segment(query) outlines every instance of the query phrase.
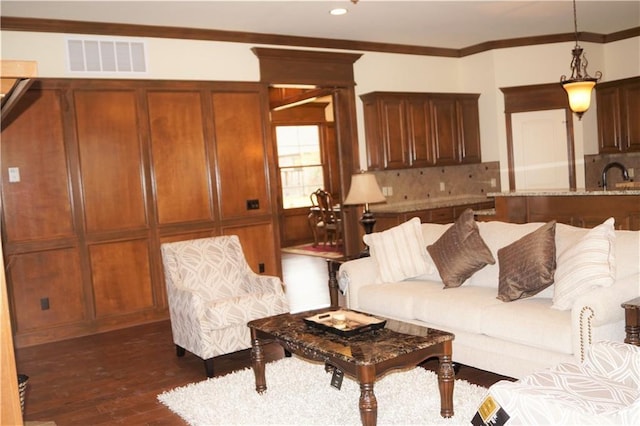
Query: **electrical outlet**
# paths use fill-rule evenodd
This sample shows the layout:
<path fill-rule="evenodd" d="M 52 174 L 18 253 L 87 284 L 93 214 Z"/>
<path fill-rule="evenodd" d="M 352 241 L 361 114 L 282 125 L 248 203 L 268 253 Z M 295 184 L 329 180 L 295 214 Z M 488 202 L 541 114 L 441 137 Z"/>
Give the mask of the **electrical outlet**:
<path fill-rule="evenodd" d="M 259 268 L 259 273 L 264 273 L 265 271 L 265 264 L 263 263 L 259 263 L 259 267 L 258 270 Z"/>
<path fill-rule="evenodd" d="M 490 184 L 492 188 L 495 188 L 497 185 L 497 180 L 495 178 L 491 178 Z"/>
<path fill-rule="evenodd" d="M 257 199 L 252 199 L 246 201 L 247 210 L 257 210 L 260 208 L 259 205 L 259 200 Z"/>
<path fill-rule="evenodd" d="M 393 194 L 393 187 L 389 186 L 388 188 L 387 186 L 387 196 L 392 196 Z"/>
<path fill-rule="evenodd" d="M 15 183 L 20 182 L 20 171 L 18 167 L 9 167 L 8 170 L 9 182 L 11 183 Z"/>
<path fill-rule="evenodd" d="M 634 168 L 628 168 L 628 172 L 629 178 L 634 178 Z"/>
<path fill-rule="evenodd" d="M 49 310 L 50 308 L 49 298 L 47 297 L 40 299 L 41 310 Z"/>
<path fill-rule="evenodd" d="M 445 191 L 445 184 L 444 182 L 440 182 L 439 185 L 440 192 L 441 191 Z"/>

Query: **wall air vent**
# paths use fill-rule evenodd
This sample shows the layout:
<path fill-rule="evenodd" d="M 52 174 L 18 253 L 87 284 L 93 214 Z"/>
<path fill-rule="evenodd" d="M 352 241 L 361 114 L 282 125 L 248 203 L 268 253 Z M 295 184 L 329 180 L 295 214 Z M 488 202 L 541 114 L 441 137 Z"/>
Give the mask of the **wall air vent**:
<path fill-rule="evenodd" d="M 147 73 L 145 40 L 102 38 L 68 38 L 67 43 L 67 62 L 69 72 L 74 73 L 109 74 L 140 74 Z"/>

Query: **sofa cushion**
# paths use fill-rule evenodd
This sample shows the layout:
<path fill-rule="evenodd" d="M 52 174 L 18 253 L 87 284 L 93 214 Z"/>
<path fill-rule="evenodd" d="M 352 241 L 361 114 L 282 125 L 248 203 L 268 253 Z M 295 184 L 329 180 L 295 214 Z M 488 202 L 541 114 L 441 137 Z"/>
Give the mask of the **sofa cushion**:
<path fill-rule="evenodd" d="M 413 318 L 445 329 L 454 329 L 471 333 L 481 333 L 482 319 L 486 309 L 503 303 L 495 298 L 495 289 L 491 288 L 468 286 L 462 286 L 457 288 L 445 289 L 440 288 L 438 292 L 430 292 L 427 297 L 416 298 L 414 303 Z"/>
<path fill-rule="evenodd" d="M 413 319 L 414 304 L 431 299 L 433 294 L 443 293 L 441 281 L 416 281 L 408 280 L 403 282 L 393 283 L 386 283 L 362 286 L 358 294 L 358 310 L 388 317 L 409 320 Z"/>
<path fill-rule="evenodd" d="M 491 287 L 497 290 L 499 279 L 499 261 L 497 253 L 499 249 L 510 244 L 529 233 L 534 231 L 545 223 L 540 222 L 523 224 L 515 224 L 497 221 L 491 221 L 489 222 L 477 222 L 480 234 L 482 238 L 485 242 L 498 262 L 492 265 L 488 265 L 472 275 L 468 284 L 476 286 Z M 551 292 L 548 297 L 552 296 Z"/>
<path fill-rule="evenodd" d="M 535 295 L 554 283 L 554 272 L 556 268 L 555 239 L 555 221 L 552 221 L 519 239 L 513 243 L 498 250 L 499 268 L 499 274 L 498 299 L 507 302 Z"/>
<path fill-rule="evenodd" d="M 563 310 L 570 309 L 576 299 L 587 291 L 596 287 L 608 287 L 612 285 L 615 279 L 615 254 L 614 250 L 615 234 L 613 225 L 615 219 L 609 218 L 602 224 L 597 226 L 590 230 L 575 244 L 567 249 L 558 256 L 558 263 L 555 275 L 555 281 L 553 301 L 553 308 Z"/>
<path fill-rule="evenodd" d="M 471 209 L 466 209 L 449 229 L 433 244 L 427 247 L 428 252 L 435 263 L 446 288 L 459 287 L 473 274 L 488 264 L 496 263 L 494 257 L 480 235 Z"/>
<path fill-rule="evenodd" d="M 551 351 L 569 354 L 573 354 L 572 341 L 571 312 L 554 310 L 550 309 L 552 303 L 551 299 L 535 298 L 527 298 L 508 303 L 500 303 L 485 308 L 482 317 L 481 332 L 488 336 Z"/>
<path fill-rule="evenodd" d="M 385 231 L 364 235 L 363 241 L 369 246 L 371 257 L 376 261 L 378 269 L 378 282 L 395 282 L 420 275 L 432 272 L 422 235 L 419 218 L 415 217 L 404 223 Z"/>

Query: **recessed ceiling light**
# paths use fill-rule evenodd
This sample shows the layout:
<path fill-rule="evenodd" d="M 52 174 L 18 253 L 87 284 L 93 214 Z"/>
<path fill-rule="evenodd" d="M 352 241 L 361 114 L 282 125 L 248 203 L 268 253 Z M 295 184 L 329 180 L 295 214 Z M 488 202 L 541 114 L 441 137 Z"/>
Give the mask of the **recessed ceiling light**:
<path fill-rule="evenodd" d="M 330 11 L 330 15 L 331 14 L 335 16 L 343 15 L 347 13 L 347 9 L 343 8 L 335 8 Z"/>

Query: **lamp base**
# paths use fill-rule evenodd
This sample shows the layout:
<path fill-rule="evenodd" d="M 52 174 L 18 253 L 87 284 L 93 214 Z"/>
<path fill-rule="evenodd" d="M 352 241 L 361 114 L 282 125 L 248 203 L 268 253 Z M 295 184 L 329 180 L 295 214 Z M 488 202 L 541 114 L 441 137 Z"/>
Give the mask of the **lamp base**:
<path fill-rule="evenodd" d="M 366 234 L 371 234 L 373 231 L 376 221 L 376 220 L 372 212 L 367 209 L 366 208 L 361 218 L 360 217 L 360 222 L 363 227 Z M 365 244 L 365 247 L 358 256 L 361 258 L 370 256 L 369 246 Z"/>

